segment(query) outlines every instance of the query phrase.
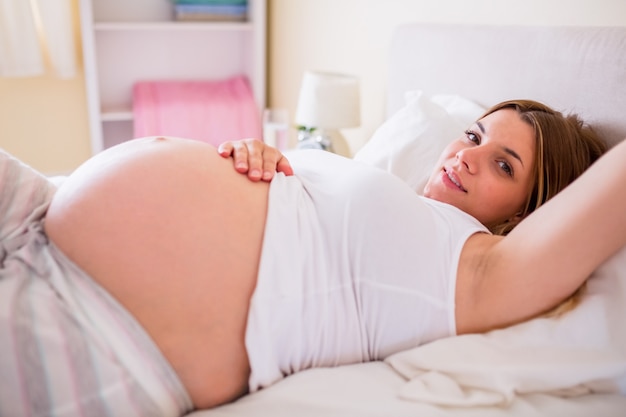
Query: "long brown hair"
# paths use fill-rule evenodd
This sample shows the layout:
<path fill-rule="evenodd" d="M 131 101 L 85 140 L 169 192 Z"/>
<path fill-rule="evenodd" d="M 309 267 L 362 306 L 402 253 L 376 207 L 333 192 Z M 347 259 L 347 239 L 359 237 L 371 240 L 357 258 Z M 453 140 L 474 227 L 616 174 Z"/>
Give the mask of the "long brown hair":
<path fill-rule="evenodd" d="M 521 118 L 533 128 L 536 142 L 535 150 L 534 181 L 522 212 L 517 216 L 491 228 L 492 233 L 499 235 L 506 235 L 527 216 L 562 190 L 577 178 L 608 149 L 605 142 L 575 114 L 565 115 L 541 103 L 530 100 L 512 100 L 497 104 L 488 110 L 482 117 L 502 109 L 515 109 Z M 545 318 L 559 316 L 575 307 L 580 301 L 587 285 L 583 284 L 568 298 L 544 315 Z"/>

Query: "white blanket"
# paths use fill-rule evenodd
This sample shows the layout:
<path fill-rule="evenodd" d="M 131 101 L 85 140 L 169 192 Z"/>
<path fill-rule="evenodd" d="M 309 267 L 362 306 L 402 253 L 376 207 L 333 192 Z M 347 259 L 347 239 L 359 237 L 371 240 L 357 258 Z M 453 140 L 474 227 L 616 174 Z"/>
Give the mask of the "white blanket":
<path fill-rule="evenodd" d="M 483 334 L 465 335 L 444 339 L 393 355 L 387 359 L 388 363 L 409 381 L 401 388 L 401 396 L 405 399 L 436 404 L 457 406 L 506 405 L 511 403 L 517 394 L 536 393 L 550 393 L 561 396 L 571 396 L 594 392 L 626 394 L 626 329 L 623 322 L 626 317 L 626 247 L 602 265 L 590 280 L 581 304 L 572 311 L 556 319 L 538 318 L 512 327 Z"/>

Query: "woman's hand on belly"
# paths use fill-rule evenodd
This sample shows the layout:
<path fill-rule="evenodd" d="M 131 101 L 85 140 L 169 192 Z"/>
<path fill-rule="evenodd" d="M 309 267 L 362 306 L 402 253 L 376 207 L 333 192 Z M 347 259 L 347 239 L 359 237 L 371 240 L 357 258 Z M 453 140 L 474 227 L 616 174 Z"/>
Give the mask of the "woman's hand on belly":
<path fill-rule="evenodd" d="M 293 170 L 289 161 L 278 149 L 267 145 L 262 141 L 255 139 L 244 139 L 242 140 L 225 142 L 219 145 L 218 151 L 221 156 L 227 158 L 232 156 L 235 170 L 240 173 L 247 174 L 248 178 L 253 181 L 271 181 L 277 172 L 281 172 L 288 176 L 293 175 Z"/>

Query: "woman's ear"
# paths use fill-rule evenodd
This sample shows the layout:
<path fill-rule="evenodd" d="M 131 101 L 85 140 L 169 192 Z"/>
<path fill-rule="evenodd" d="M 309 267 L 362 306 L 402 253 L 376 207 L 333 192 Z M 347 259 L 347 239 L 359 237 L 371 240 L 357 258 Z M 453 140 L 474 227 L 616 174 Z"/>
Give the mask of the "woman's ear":
<path fill-rule="evenodd" d="M 517 222 L 521 221 L 524 217 L 524 210 L 522 209 L 520 209 L 516 214 L 507 221 L 512 222 Z"/>

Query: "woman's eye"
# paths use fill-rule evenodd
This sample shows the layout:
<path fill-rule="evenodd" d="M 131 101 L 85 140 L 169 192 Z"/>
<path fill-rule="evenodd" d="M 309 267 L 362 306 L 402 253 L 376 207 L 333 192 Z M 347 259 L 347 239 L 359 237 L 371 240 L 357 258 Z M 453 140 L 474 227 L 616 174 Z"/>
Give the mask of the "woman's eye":
<path fill-rule="evenodd" d="M 503 171 L 509 176 L 513 177 L 513 172 L 512 168 L 507 162 L 503 161 L 499 161 L 498 163 Z"/>
<path fill-rule="evenodd" d="M 470 130 L 465 131 L 465 133 L 468 140 L 476 144 L 480 144 L 480 138 L 477 134 Z"/>

